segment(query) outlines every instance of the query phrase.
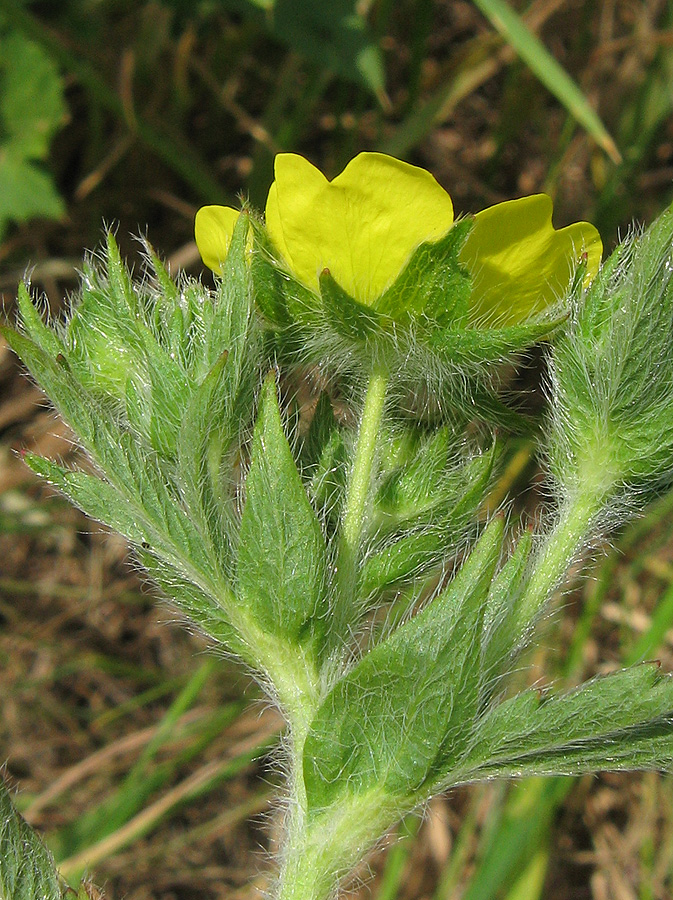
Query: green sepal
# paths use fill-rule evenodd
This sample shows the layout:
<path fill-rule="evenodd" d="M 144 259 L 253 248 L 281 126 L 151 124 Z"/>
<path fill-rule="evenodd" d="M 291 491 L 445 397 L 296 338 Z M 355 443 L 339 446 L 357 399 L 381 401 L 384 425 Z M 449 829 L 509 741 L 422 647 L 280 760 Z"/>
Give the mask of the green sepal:
<path fill-rule="evenodd" d="M 327 577 L 325 541 L 317 518 L 306 493 L 283 428 L 276 392 L 275 376 L 270 373 L 264 384 L 253 438 L 250 469 L 245 484 L 246 498 L 240 525 L 237 576 L 237 596 L 261 629 L 267 633 L 310 648 L 318 658 L 327 624 Z"/>
<path fill-rule="evenodd" d="M 424 243 L 415 249 L 409 261 L 396 280 L 374 303 L 375 310 L 401 322 L 411 319 L 422 324 L 424 328 L 432 330 L 449 326 L 460 327 L 467 317 L 471 282 L 469 271 L 459 261 L 460 252 L 473 224 L 472 219 L 466 218 L 456 222 L 443 238 L 433 243 Z"/>
<path fill-rule="evenodd" d="M 332 277 L 328 269 L 324 269 L 319 276 L 320 293 L 326 322 L 331 329 L 342 337 L 362 343 L 384 335 L 386 318 L 371 307 L 361 304 L 350 296 Z"/>
<path fill-rule="evenodd" d="M 432 774 L 437 754 L 449 742 L 458 754 L 469 734 L 469 724 L 478 704 L 481 620 L 487 592 L 501 552 L 503 522 L 494 519 L 448 588 L 419 613 L 370 650 L 332 689 L 313 718 L 304 748 L 303 766 L 309 817 L 348 795 L 359 795 L 378 790 L 405 800 L 422 794 L 428 777 Z"/>
<path fill-rule="evenodd" d="M 8 789 L 0 777 L 0 897 L 5 900 L 62 900 L 66 893 L 67 888 L 60 880 L 52 855 L 42 842 L 37 834 L 17 811 L 12 803 Z"/>
<path fill-rule="evenodd" d="M 291 329 L 298 324 L 310 327 L 316 325 L 320 320 L 320 300 L 316 295 L 293 277 L 277 259 L 278 254 L 261 224 L 251 215 L 250 222 L 253 232 L 253 252 L 250 259 L 250 270 L 254 296 L 256 305 L 269 324 L 278 330 L 285 340 L 289 340 L 293 345 Z"/>
<path fill-rule="evenodd" d="M 455 364 L 459 369 L 462 365 L 469 371 L 479 367 L 505 363 L 515 355 L 521 353 L 540 341 L 551 337 L 554 333 L 568 318 L 564 315 L 556 319 L 498 328 L 437 328 L 427 333 L 427 343 L 433 350 Z"/>
<path fill-rule="evenodd" d="M 673 760 L 673 676 L 661 673 L 656 663 L 646 663 L 606 676 L 600 676 L 563 695 L 546 698 L 537 691 L 530 690 L 500 704 L 486 714 L 474 730 L 469 754 L 453 770 L 448 760 L 445 780 L 437 778 L 436 789 L 457 781 L 516 775 L 573 775 L 600 770 L 615 770 L 649 768 L 669 768 Z"/>

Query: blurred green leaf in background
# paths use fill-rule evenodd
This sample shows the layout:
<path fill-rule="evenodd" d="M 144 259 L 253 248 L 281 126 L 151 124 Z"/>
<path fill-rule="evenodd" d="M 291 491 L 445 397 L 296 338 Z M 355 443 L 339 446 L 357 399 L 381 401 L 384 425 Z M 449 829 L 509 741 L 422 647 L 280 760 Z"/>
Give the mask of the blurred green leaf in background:
<path fill-rule="evenodd" d="M 51 176 L 41 164 L 48 156 L 52 136 L 65 123 L 66 113 L 62 79 L 54 63 L 43 49 L 12 28 L 4 27 L 0 18 L 0 239 L 4 233 L 9 222 L 24 222 L 36 217 L 58 218 L 64 214 L 65 207 Z"/>

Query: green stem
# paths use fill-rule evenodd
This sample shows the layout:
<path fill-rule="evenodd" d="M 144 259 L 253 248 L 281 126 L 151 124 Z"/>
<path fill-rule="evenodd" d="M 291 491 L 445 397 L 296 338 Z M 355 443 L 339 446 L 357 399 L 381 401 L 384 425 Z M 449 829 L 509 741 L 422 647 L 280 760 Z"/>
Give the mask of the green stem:
<path fill-rule="evenodd" d="M 344 511 L 337 559 L 339 587 L 343 598 L 352 598 L 354 591 L 357 572 L 357 556 L 365 518 L 366 506 L 370 490 L 373 467 L 384 409 L 389 375 L 387 368 L 378 361 L 374 366 L 370 376 L 360 423 L 354 462 L 351 470 Z"/>
<path fill-rule="evenodd" d="M 579 493 L 561 509 L 556 525 L 546 539 L 537 556 L 534 568 L 518 607 L 518 631 L 524 635 L 536 621 L 553 592 L 560 586 L 570 567 L 578 556 L 591 533 L 597 516 L 603 508 L 604 493 L 588 491 Z"/>
<path fill-rule="evenodd" d="M 339 882 L 361 862 L 377 841 L 399 818 L 399 813 L 381 791 L 373 791 L 364 796 L 352 797 L 346 791 L 338 803 L 317 816 L 308 817 L 305 810 L 295 807 L 289 813 L 290 819 L 277 892 L 277 900 L 321 900 L 334 895 Z"/>

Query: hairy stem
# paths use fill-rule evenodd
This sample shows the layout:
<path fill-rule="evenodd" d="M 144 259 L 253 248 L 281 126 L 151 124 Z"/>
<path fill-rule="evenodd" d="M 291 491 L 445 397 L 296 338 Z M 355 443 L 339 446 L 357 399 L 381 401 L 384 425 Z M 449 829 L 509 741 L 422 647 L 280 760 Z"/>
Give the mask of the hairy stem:
<path fill-rule="evenodd" d="M 584 546 L 596 528 L 596 522 L 604 508 L 609 486 L 604 479 L 587 478 L 584 482 L 584 489 L 575 491 L 561 507 L 555 526 L 547 536 L 537 555 L 534 567 L 518 608 L 518 631 L 522 636 L 534 625 L 554 591 L 559 588 L 572 564 L 577 560 Z"/>
<path fill-rule="evenodd" d="M 352 598 L 354 592 L 357 572 L 357 556 L 365 518 L 366 506 L 370 490 L 373 467 L 384 409 L 389 376 L 387 368 L 381 363 L 376 363 L 370 376 L 359 428 L 356 451 L 347 491 L 337 558 L 339 588 L 343 598 Z"/>
<path fill-rule="evenodd" d="M 334 895 L 339 884 L 363 860 L 379 838 L 389 829 L 400 816 L 400 812 L 381 791 L 376 790 L 359 797 L 352 797 L 345 791 L 340 802 L 316 816 L 309 817 L 304 810 L 295 809 L 291 811 L 287 837 L 277 891 L 278 900 L 323 900 Z"/>

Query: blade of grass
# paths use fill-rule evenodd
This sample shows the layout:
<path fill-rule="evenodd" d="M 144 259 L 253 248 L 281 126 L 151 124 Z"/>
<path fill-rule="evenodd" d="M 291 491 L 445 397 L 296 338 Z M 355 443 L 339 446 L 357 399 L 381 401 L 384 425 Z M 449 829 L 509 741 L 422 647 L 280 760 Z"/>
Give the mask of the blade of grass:
<path fill-rule="evenodd" d="M 463 819 L 446 864 L 438 879 L 436 890 L 433 896 L 433 900 L 450 900 L 454 897 L 464 869 L 476 839 L 478 813 L 486 788 L 482 785 L 473 789 L 467 813 Z"/>
<path fill-rule="evenodd" d="M 577 84 L 551 54 L 537 37 L 532 33 L 520 17 L 505 0 L 473 0 L 476 6 L 521 58 L 542 83 L 587 131 L 615 164 L 619 164 L 622 158 L 617 146 L 585 95 Z"/>
<path fill-rule="evenodd" d="M 234 746 L 228 759 L 209 762 L 131 819 L 111 834 L 59 863 L 59 870 L 62 876 L 73 885 L 77 883 L 84 872 L 156 828 L 165 818 L 185 803 L 205 793 L 223 781 L 232 778 L 275 744 L 278 724 L 274 717 L 271 727 L 265 729 L 257 727 L 255 734 Z M 259 739 L 260 731 L 265 735 Z"/>
<path fill-rule="evenodd" d="M 132 733 L 104 746 L 99 750 L 67 769 L 41 793 L 29 800 L 27 805 L 22 809 L 22 813 L 29 822 L 33 822 L 40 811 L 52 804 L 63 794 L 88 777 L 109 766 L 115 758 L 131 753 L 150 741 L 156 730 L 156 725 Z M 175 728 L 178 736 L 185 727 L 204 717 L 204 709 L 193 709 L 182 717 Z"/>
<path fill-rule="evenodd" d="M 413 813 L 402 821 L 398 829 L 397 841 L 388 852 L 382 878 L 375 896 L 377 900 L 396 900 L 399 894 L 410 857 L 413 851 L 414 841 L 422 823 L 422 817 Z"/>
<path fill-rule="evenodd" d="M 543 847 L 557 807 L 567 793 L 566 782 L 562 779 L 526 779 L 511 787 L 504 815 L 497 831 L 492 835 L 483 857 L 464 895 L 462 900 L 492 900 L 499 895 L 503 887 L 524 868 L 531 857 Z"/>
<path fill-rule="evenodd" d="M 192 676 L 168 709 L 151 739 L 119 788 L 104 802 L 53 836 L 50 843 L 57 861 L 62 857 L 76 854 L 82 846 L 86 846 L 120 827 L 138 812 L 152 792 L 166 782 L 178 764 L 178 760 L 173 760 L 167 765 L 150 770 L 150 765 L 161 748 L 169 741 L 179 719 L 195 702 L 219 662 L 213 658 L 207 660 Z M 223 713 L 229 721 L 237 716 L 242 708 L 239 702 L 226 706 Z"/>
<path fill-rule="evenodd" d="M 512 62 L 517 57 L 514 48 L 507 44 L 503 45 L 501 37 L 496 34 L 481 35 L 462 45 L 445 68 L 446 74 L 442 82 L 425 102 L 419 103 L 400 124 L 393 135 L 381 144 L 379 149 L 394 156 L 404 157 L 439 124 L 448 120 L 461 102 L 497 73 L 503 66 Z M 534 30 L 540 28 L 555 10 L 555 3 L 534 4 L 527 12 L 525 19 L 527 27 Z"/>
<path fill-rule="evenodd" d="M 627 655 L 627 663 L 632 664 L 654 657 L 665 638 L 667 633 L 673 626 L 673 584 L 671 584 L 657 605 L 650 622 L 650 626 L 635 643 Z"/>

